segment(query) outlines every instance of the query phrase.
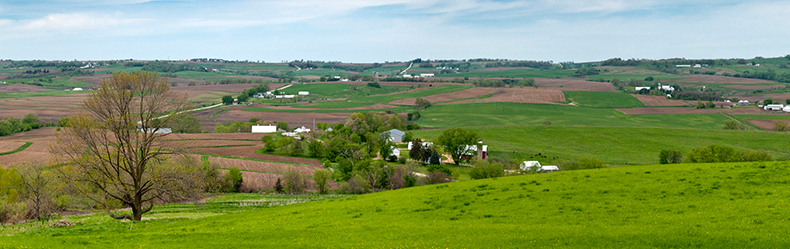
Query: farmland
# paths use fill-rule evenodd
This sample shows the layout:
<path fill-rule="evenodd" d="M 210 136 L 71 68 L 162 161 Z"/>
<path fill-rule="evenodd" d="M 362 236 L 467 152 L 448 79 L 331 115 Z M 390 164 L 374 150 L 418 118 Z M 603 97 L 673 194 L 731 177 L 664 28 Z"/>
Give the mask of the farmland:
<path fill-rule="evenodd" d="M 396 247 L 407 245 L 411 247 L 510 247 L 519 246 L 572 248 L 589 247 L 680 247 L 697 246 L 721 248 L 767 247 L 782 248 L 790 245 L 789 238 L 780 232 L 789 222 L 784 218 L 788 204 L 781 201 L 790 190 L 786 184 L 788 166 L 786 162 L 766 163 L 691 164 L 658 166 L 642 166 L 529 175 L 435 185 L 357 196 L 339 197 L 265 209 L 269 202 L 245 210 L 251 211 L 227 213 L 226 209 L 246 206 L 233 204 L 273 198 L 265 196 L 233 195 L 209 200 L 206 205 L 177 204 L 158 207 L 150 220 L 135 223 L 132 230 L 130 224 L 92 215 L 71 218 L 82 223 L 74 227 L 62 228 L 29 228 L 21 231 L 3 230 L 19 236 L 0 236 L 0 246 L 51 247 L 137 247 L 141 246 L 208 248 L 232 244 L 247 247 Z"/>
<path fill-rule="evenodd" d="M 317 68 L 297 68 L 284 63 L 173 61 L 158 62 L 191 66 L 189 70 L 163 71 L 175 93 L 186 95 L 195 108 L 220 103 L 223 96 L 239 97 L 242 92 L 263 83 L 286 94 L 311 93 L 294 99 L 259 99 L 192 112 L 204 133 L 172 134 L 165 137 L 186 156 L 224 178 L 236 167 L 243 177 L 237 193 L 205 193 L 193 202 L 158 205 L 140 221 L 131 223 L 110 219 L 103 213 L 68 215 L 56 218 L 80 223 L 70 227 L 50 227 L 30 222 L 0 226 L 0 248 L 33 247 L 365 247 L 459 248 L 502 247 L 626 248 L 641 247 L 785 248 L 790 238 L 777 232 L 786 226 L 786 200 L 790 133 L 772 131 L 777 121 L 790 125 L 790 114 L 765 111 L 754 106 L 726 108 L 739 98 L 757 102 L 772 97 L 775 103 L 790 97 L 790 85 L 787 81 L 725 76 L 774 70 L 780 75 L 786 72 L 784 58 L 769 58 L 758 68 L 726 60 L 698 69 L 659 70 L 651 60 L 635 66 L 598 66 L 599 62 L 584 63 L 600 70 L 590 75 L 556 64 L 540 69 L 513 66 L 487 67 L 495 62 L 471 62 L 457 74 L 414 63 L 406 74 L 436 73 L 436 77 L 393 78 L 411 63 L 316 63 Z M 20 118 L 31 112 L 50 125 L 79 110 L 91 91 L 63 91 L 73 87 L 94 87 L 111 73 L 140 70 L 145 61 L 107 63 L 79 72 L 37 75 L 25 72 L 39 67 L 0 68 L 0 77 L 10 84 L 0 86 L 0 117 Z M 378 148 L 368 148 L 381 132 L 399 124 L 409 135 L 436 143 L 443 132 L 453 127 L 476 133 L 489 149 L 490 163 L 501 163 L 503 177 L 475 181 L 469 164 L 447 166 L 450 183 L 429 185 L 430 168 L 416 162 L 376 161 Z M 45 127 L 0 138 L 0 163 L 4 168 L 33 159 L 54 164 L 49 148 L 64 127 Z M 709 145 L 728 146 L 737 151 L 759 151 L 776 161 L 754 162 L 658 165 L 660 150 L 677 150 L 687 162 L 690 150 Z M 379 193 L 348 195 L 351 178 L 343 178 L 340 165 L 350 161 L 350 173 L 368 183 L 383 176 L 363 174 L 377 162 L 389 169 L 410 166 L 417 186 L 395 190 L 385 187 L 370 187 Z M 215 127 L 244 121 L 248 127 L 257 120 L 287 123 L 291 130 L 302 125 L 313 130 L 325 122 L 340 131 L 330 134 L 329 130 L 302 134 L 298 140 L 277 136 L 265 145 L 261 133 L 215 133 Z M 520 161 L 539 160 L 543 166 L 583 160 L 600 159 L 603 168 L 591 170 L 565 170 L 557 173 L 517 175 L 512 171 Z M 310 141 L 326 145 L 347 138 L 344 150 L 308 158 L 306 151 L 286 152 L 295 144 L 305 149 Z M 307 180 L 302 195 L 273 194 L 275 185 L 290 172 Z M 328 195 L 317 195 L 318 187 L 312 182 L 316 169 L 332 168 Z M 680 85 L 683 90 L 647 94 L 634 92 L 635 86 L 652 87 L 657 82 Z M 348 116 L 360 112 L 376 112 L 365 116 L 368 127 L 349 121 Z M 715 104 L 715 108 L 696 109 L 697 99 Z M 432 106 L 416 109 L 416 98 L 428 100 Z M 68 210 L 72 213 L 100 211 L 95 209 Z M 409 151 L 401 150 L 400 156 L 410 158 Z M 273 151 L 265 148 L 274 144 L 280 147 Z M 449 158 L 441 147 L 436 153 Z M 44 67 L 56 72 L 57 66 Z"/>

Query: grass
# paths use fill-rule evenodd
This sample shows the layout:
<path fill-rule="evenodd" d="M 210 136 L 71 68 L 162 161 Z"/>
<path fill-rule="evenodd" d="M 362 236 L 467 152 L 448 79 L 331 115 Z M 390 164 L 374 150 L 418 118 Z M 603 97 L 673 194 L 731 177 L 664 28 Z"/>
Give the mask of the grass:
<path fill-rule="evenodd" d="M 5 80 L 8 84 L 19 83 L 38 86 L 50 89 L 58 90 L 71 89 L 77 87 L 89 87 L 90 84 L 80 81 L 70 81 L 69 77 L 58 76 L 56 77 L 47 77 L 24 79 L 13 79 Z"/>
<path fill-rule="evenodd" d="M 678 150 L 685 154 L 695 148 L 713 144 L 730 146 L 738 149 L 765 150 L 777 158 L 784 158 L 790 156 L 790 149 L 784 143 L 790 138 L 790 134 L 760 131 L 737 131 L 694 129 L 646 128 L 612 127 L 570 127 L 548 126 L 510 126 L 470 127 L 466 128 L 479 134 L 484 142 L 489 145 L 489 153 L 494 157 L 499 157 L 511 161 L 537 160 L 544 164 L 554 164 L 563 159 L 576 159 L 584 157 L 597 157 L 610 165 L 657 164 L 659 152 L 664 149 Z M 440 128 L 427 130 L 413 131 L 414 136 L 433 141 L 443 132 Z M 534 157 L 539 153 L 547 158 Z"/>
<path fill-rule="evenodd" d="M 33 144 L 32 142 L 24 142 L 26 143 L 22 145 L 16 149 L 11 151 L 5 152 L 0 152 L 0 156 L 5 155 L 13 154 L 19 152 L 20 152 L 27 148 Z"/>
<path fill-rule="evenodd" d="M 493 102 L 491 103 L 469 103 L 432 106 L 421 113 L 422 117 L 417 122 L 420 126 L 429 127 L 459 127 L 513 125 L 541 125 L 549 121 L 552 125 L 569 126 L 596 126 L 619 127 L 644 127 L 720 129 L 728 118 L 722 114 L 674 114 L 652 115 L 627 115 L 613 109 L 599 108 L 592 108 L 564 105 Z"/>
<path fill-rule="evenodd" d="M 307 163 L 300 163 L 284 162 L 267 160 L 250 158 L 240 157 L 225 155 L 210 154 L 206 153 L 190 152 L 193 154 L 204 156 L 214 157 L 218 157 L 232 159 L 238 159 L 243 160 L 254 161 L 265 162 L 282 164 L 295 165 L 311 165 Z"/>
<path fill-rule="evenodd" d="M 378 112 L 390 110 L 396 112 L 406 112 L 413 109 L 412 107 L 408 107 L 402 106 L 402 107 L 383 109 L 364 109 L 354 110 L 332 109 L 309 110 L 289 109 L 274 109 L 262 107 L 245 108 L 240 110 L 247 111 L 270 112 L 298 113 L 347 113 L 366 112 L 373 111 Z"/>
<path fill-rule="evenodd" d="M 654 81 L 661 80 L 677 79 L 681 79 L 683 77 L 680 77 L 663 73 L 655 72 L 656 73 L 644 74 L 610 74 L 592 75 L 587 77 L 590 79 L 603 79 L 606 81 L 610 81 L 615 78 L 619 79 L 623 82 L 627 82 L 632 79 L 644 81 L 646 77 L 652 76 L 654 79 Z M 650 81 L 645 83 L 651 83 Z"/>
<path fill-rule="evenodd" d="M 54 91 L 50 91 L 28 92 L 24 92 L 4 93 L 0 93 L 0 98 L 18 98 L 39 97 L 48 97 L 65 95 L 72 94 L 85 93 L 90 91 L 71 91 L 55 90 Z"/>
<path fill-rule="evenodd" d="M 636 98 L 628 94 L 622 93 L 605 92 L 583 91 L 563 91 L 566 99 L 580 106 L 589 107 L 621 108 L 634 107 L 644 107 L 644 104 L 642 103 Z"/>
<path fill-rule="evenodd" d="M 210 93 L 199 95 L 189 100 L 190 102 L 199 104 L 203 104 L 222 103 L 222 97 L 226 95 L 230 95 L 234 97 L 234 98 L 240 93 L 236 93 L 221 91 L 216 91 Z"/>
<path fill-rule="evenodd" d="M 786 218 L 790 188 L 787 184 L 790 166 L 788 162 L 659 165 L 573 171 L 529 175 L 425 186 L 358 196 L 350 196 L 213 216 L 183 218 L 179 209 L 191 209 L 171 206 L 172 213 L 161 212 L 163 218 L 136 222 L 132 230 L 127 222 L 108 221 L 87 222 L 72 227 L 29 229 L 15 236 L 0 236 L 0 247 L 107 247 L 206 248 L 229 247 L 261 248 L 265 247 L 294 248 L 341 247 L 345 248 L 394 247 L 429 248 L 512 248 L 516 247 L 589 248 L 681 248 L 696 247 L 719 248 L 785 248 L 790 246 L 790 238 L 783 233 L 789 222 Z M 233 205 L 243 206 L 242 201 L 232 201 Z"/>
<path fill-rule="evenodd" d="M 368 106 L 374 104 L 367 102 L 361 102 L 339 101 L 328 101 L 326 102 L 320 102 L 312 104 L 307 104 L 297 105 L 291 106 L 298 108 L 350 108 Z"/>

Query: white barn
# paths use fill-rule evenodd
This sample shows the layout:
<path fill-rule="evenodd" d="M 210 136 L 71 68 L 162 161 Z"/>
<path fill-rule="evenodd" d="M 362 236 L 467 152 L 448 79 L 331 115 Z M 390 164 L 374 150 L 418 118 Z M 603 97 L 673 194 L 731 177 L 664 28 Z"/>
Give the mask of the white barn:
<path fill-rule="evenodd" d="M 403 137 L 405 134 L 405 132 L 397 129 L 393 129 L 386 131 L 389 135 L 389 140 L 392 142 L 401 142 Z"/>
<path fill-rule="evenodd" d="M 251 127 L 251 132 L 254 133 L 272 133 L 276 132 L 276 126 L 272 125 L 256 125 Z"/>
<path fill-rule="evenodd" d="M 783 110 L 784 106 L 780 104 L 771 104 L 763 106 L 764 110 L 775 110 L 773 111 L 779 110 L 779 111 Z"/>

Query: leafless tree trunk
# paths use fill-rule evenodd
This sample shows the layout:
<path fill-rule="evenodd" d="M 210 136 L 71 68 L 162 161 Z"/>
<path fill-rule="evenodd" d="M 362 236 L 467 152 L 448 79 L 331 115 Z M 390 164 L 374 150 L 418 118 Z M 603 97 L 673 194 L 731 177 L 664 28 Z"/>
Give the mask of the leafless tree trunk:
<path fill-rule="evenodd" d="M 70 119 L 70 127 L 59 134 L 56 144 L 50 150 L 72 165 L 62 169 L 65 177 L 73 181 L 81 182 L 98 191 L 101 195 L 92 195 L 85 191 L 86 196 L 104 205 L 111 217 L 121 219 L 141 220 L 142 214 L 151 210 L 156 199 L 162 198 L 181 186 L 169 184 L 179 175 L 167 170 L 155 170 L 154 164 L 166 163 L 177 148 L 169 147 L 163 138 L 166 134 L 162 133 L 173 116 L 159 117 L 185 108 L 187 104 L 185 95 L 178 95 L 171 91 L 166 78 L 159 78 L 156 73 L 140 71 L 128 73 L 115 73 L 109 79 L 103 80 L 100 88 L 92 93 L 83 103 L 85 111 L 73 114 Z M 110 212 L 108 200 L 116 200 L 132 209 L 132 214 L 117 215 Z"/>

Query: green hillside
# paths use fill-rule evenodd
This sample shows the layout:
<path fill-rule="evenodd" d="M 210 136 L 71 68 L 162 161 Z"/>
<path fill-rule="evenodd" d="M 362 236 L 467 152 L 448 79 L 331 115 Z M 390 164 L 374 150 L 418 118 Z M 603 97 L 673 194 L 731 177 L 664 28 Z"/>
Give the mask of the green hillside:
<path fill-rule="evenodd" d="M 151 220 L 135 223 L 133 228 L 120 222 L 80 224 L 71 227 L 32 229 L 20 236 L 0 237 L 0 248 L 116 247 L 123 248 L 327 248 L 533 248 L 537 247 L 572 248 L 788 248 L 790 239 L 785 232 L 788 223 L 790 188 L 787 162 L 754 163 L 658 165 L 575 171 L 509 177 L 426 186 L 355 196 L 193 219 L 180 218 Z"/>

